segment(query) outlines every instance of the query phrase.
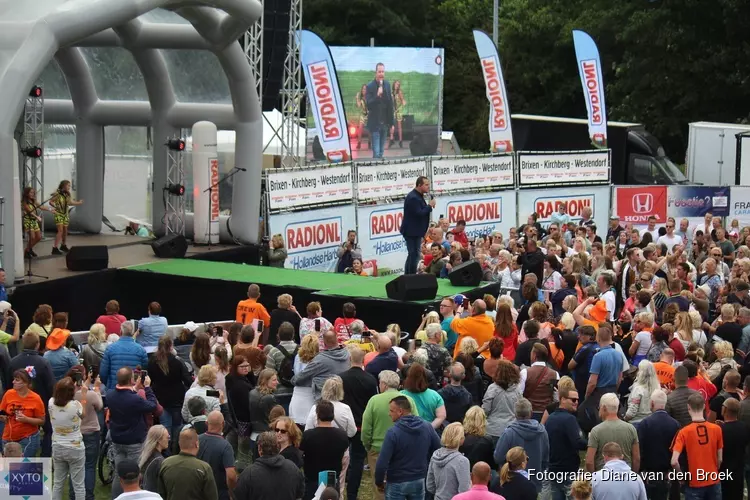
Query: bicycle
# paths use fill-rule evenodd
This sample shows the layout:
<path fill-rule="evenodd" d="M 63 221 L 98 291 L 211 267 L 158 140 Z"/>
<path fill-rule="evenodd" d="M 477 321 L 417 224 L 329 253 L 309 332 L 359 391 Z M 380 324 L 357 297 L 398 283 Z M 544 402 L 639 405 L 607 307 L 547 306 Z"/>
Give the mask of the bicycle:
<path fill-rule="evenodd" d="M 100 480 L 103 485 L 109 485 L 113 482 L 114 476 L 114 453 L 111 441 L 109 439 L 105 439 L 101 446 L 98 461 L 98 475 Z"/>

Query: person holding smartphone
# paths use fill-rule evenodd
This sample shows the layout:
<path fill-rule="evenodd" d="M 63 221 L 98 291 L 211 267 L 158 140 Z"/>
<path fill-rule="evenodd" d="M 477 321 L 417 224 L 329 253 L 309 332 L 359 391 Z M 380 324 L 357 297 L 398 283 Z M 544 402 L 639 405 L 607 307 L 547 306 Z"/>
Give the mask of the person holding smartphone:
<path fill-rule="evenodd" d="M 36 371 L 32 366 L 28 371 L 23 369 L 17 370 L 13 373 L 12 388 L 7 391 L 0 402 L 0 421 L 5 423 L 2 439 L 3 446 L 8 442 L 18 442 L 21 446 L 25 457 L 35 457 L 40 446 L 40 436 L 39 429 L 45 422 L 45 406 L 40 396 L 32 390 L 32 380 L 36 375 Z"/>
<path fill-rule="evenodd" d="M 20 334 L 20 322 L 16 313 L 11 308 L 11 304 L 7 302 L 0 302 L 0 308 L 5 307 L 5 308 L 2 312 L 2 323 L 0 326 L 0 344 L 7 344 L 18 341 Z M 11 334 L 7 333 L 7 331 L 12 328 L 13 333 Z"/>

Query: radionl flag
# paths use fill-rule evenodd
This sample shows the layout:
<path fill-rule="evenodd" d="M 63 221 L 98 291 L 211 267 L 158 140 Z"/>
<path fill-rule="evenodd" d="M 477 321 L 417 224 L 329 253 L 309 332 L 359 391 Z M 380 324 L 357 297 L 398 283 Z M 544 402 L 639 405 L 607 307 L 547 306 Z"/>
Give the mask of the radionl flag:
<path fill-rule="evenodd" d="M 573 37 L 577 61 L 585 97 L 588 114 L 590 139 L 596 147 L 605 148 L 607 144 L 607 123 L 603 79 L 599 52 L 595 42 L 588 33 L 578 30 L 573 30 Z"/>
<path fill-rule="evenodd" d="M 303 69 L 309 97 L 320 143 L 325 154 L 329 161 L 333 162 L 348 161 L 351 157 L 351 150 L 344 106 L 332 56 L 328 46 L 319 36 L 309 30 L 302 30 L 300 34 L 301 52 L 301 62 Z"/>
<path fill-rule="evenodd" d="M 489 36 L 481 30 L 472 30 L 486 86 L 486 95 L 490 104 L 489 133 L 492 152 L 513 152 L 513 141 L 507 95 L 500 62 L 497 49 Z"/>

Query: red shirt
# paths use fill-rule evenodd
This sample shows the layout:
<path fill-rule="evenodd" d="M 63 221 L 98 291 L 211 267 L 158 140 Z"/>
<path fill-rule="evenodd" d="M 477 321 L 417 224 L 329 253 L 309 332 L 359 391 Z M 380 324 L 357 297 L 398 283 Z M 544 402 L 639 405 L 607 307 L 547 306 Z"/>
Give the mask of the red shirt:
<path fill-rule="evenodd" d="M 339 317 L 335 321 L 333 326 L 340 344 L 347 341 L 351 339 L 350 325 L 358 318 L 348 318 Z"/>
<path fill-rule="evenodd" d="M 687 386 L 689 388 L 697 391 L 703 396 L 705 403 L 706 408 L 709 408 L 709 402 L 717 392 L 716 386 L 712 383 L 708 381 L 702 376 L 698 375 L 699 376 L 693 377 L 688 379 Z"/>
<path fill-rule="evenodd" d="M 502 339 L 504 343 L 504 347 L 502 355 L 505 360 L 511 361 L 515 361 L 516 351 L 519 342 L 517 325 L 513 324 L 512 327 L 512 332 L 510 336 L 506 338 L 502 338 L 496 331 L 495 336 Z"/>
<path fill-rule="evenodd" d="M 451 231 L 454 236 L 454 241 L 459 242 L 465 249 L 469 249 L 469 243 L 468 238 L 465 232 L 465 231 L 458 232 L 454 229 L 455 230 Z"/>
<path fill-rule="evenodd" d="M 669 343 L 669 347 L 674 351 L 675 357 L 675 361 L 681 362 L 684 361 L 686 353 L 684 347 L 679 339 L 676 337 Z"/>
<path fill-rule="evenodd" d="M 96 322 L 104 325 L 106 329 L 106 334 L 115 334 L 120 335 L 121 332 L 120 328 L 122 323 L 128 320 L 123 315 L 117 314 L 108 314 L 106 315 L 102 315 L 97 318 Z"/>

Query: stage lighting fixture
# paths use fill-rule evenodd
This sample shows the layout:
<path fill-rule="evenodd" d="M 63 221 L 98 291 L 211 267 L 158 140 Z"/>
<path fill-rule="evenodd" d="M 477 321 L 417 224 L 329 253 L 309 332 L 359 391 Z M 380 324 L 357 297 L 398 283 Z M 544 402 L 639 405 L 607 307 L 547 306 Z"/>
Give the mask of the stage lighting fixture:
<path fill-rule="evenodd" d="M 176 151 L 183 151 L 186 149 L 186 145 L 184 140 L 180 139 L 169 139 L 166 143 L 165 145 L 171 150 Z"/>
<path fill-rule="evenodd" d="M 28 147 L 24 149 L 23 148 L 22 152 L 25 156 L 33 158 L 38 158 L 42 157 L 42 149 L 39 147 Z"/>
<path fill-rule="evenodd" d="M 43 92 L 42 88 L 36 85 L 31 88 L 29 95 L 30 97 L 39 98 L 42 96 Z"/>
<path fill-rule="evenodd" d="M 169 194 L 177 196 L 183 196 L 185 193 L 185 189 L 184 185 L 178 184 L 171 184 L 164 188 Z"/>

